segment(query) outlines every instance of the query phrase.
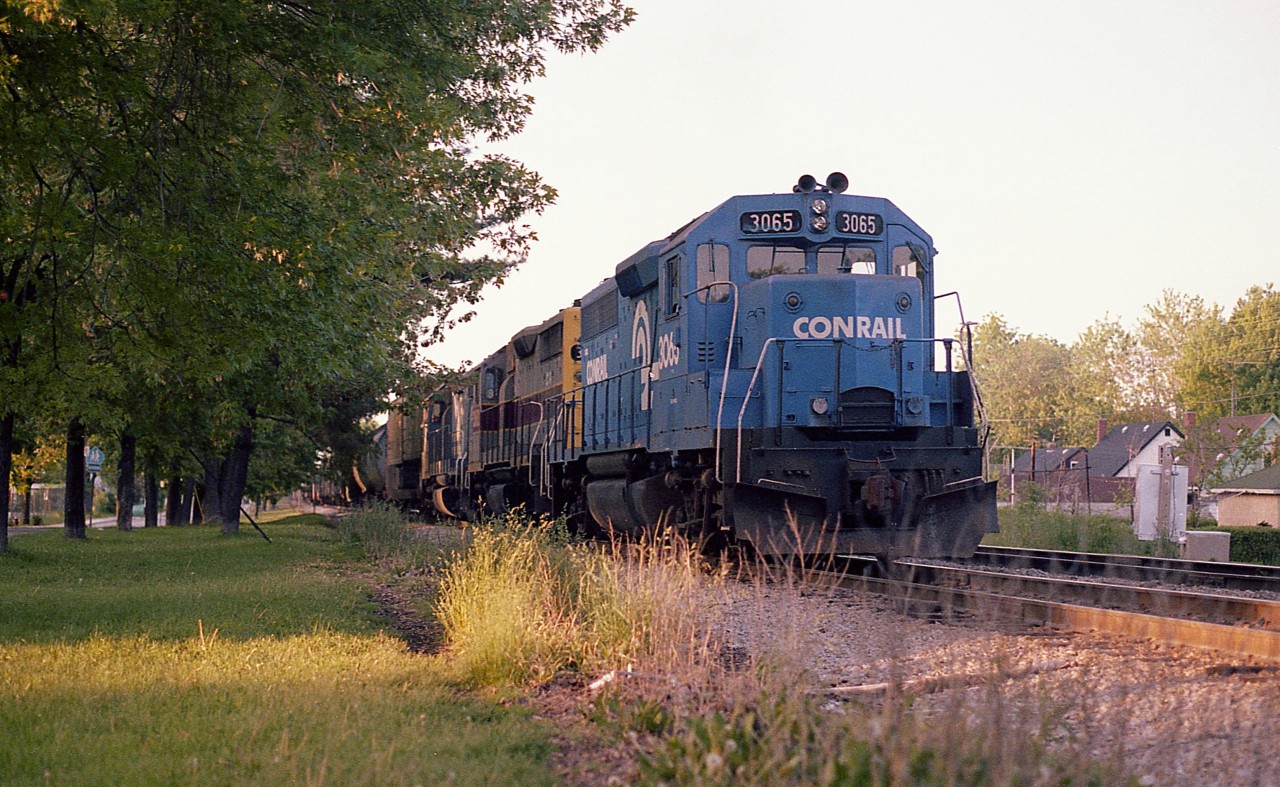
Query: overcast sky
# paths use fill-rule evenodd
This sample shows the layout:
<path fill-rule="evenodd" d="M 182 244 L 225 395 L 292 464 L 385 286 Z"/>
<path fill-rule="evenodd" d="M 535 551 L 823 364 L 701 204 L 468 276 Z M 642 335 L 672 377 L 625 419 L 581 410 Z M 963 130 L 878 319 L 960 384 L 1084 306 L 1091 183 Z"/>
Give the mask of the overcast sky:
<path fill-rule="evenodd" d="M 930 232 L 939 251 L 937 291 L 960 290 L 969 320 L 1000 312 L 1015 329 L 1071 342 L 1085 327 L 1109 314 L 1131 324 L 1167 289 L 1196 294 L 1229 309 L 1250 285 L 1280 281 L 1280 151 L 1280 2 L 1273 0 L 1106 2 L 791 0 L 631 0 L 638 20 L 595 54 L 551 57 L 546 78 L 528 86 L 537 103 L 524 133 L 499 146 L 559 190 L 557 204 L 531 222 L 540 239 L 524 267 L 500 289 L 489 289 L 475 319 L 428 352 L 444 364 L 478 361 L 525 326 L 541 322 L 607 277 L 619 260 L 735 194 L 786 192 L 802 173 L 846 172 L 852 193 L 887 197 Z"/>

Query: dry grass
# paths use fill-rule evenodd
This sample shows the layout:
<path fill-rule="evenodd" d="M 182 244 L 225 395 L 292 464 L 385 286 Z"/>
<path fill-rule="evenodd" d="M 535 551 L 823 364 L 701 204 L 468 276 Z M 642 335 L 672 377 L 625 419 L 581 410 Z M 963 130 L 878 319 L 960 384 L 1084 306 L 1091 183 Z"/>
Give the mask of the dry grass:
<path fill-rule="evenodd" d="M 1014 699 L 993 689 L 952 693 L 955 701 L 918 707 L 898 677 L 884 694 L 861 703 L 830 700 L 813 668 L 818 643 L 803 619 L 784 620 L 767 631 L 729 633 L 724 617 L 731 598 L 756 593 L 762 618 L 773 619 L 780 597 L 815 594 L 790 567 L 756 566 L 747 585 L 709 568 L 689 544 L 658 542 L 600 547 L 557 544 L 546 526 L 508 524 L 499 532 L 476 532 L 472 547 L 448 568 L 436 609 L 447 630 L 452 655 L 470 681 L 481 683 L 546 681 L 559 670 L 575 670 L 593 678 L 605 675 L 590 715 L 630 743 L 640 761 L 639 781 L 650 784 L 869 784 L 1023 785 L 1126 783 L 1122 773 L 1082 755 L 1086 747 L 1063 732 L 1062 720 L 1075 704 L 1039 694 L 1036 680 L 1025 681 L 1027 695 Z M 1003 669 L 993 654 L 989 670 Z"/>

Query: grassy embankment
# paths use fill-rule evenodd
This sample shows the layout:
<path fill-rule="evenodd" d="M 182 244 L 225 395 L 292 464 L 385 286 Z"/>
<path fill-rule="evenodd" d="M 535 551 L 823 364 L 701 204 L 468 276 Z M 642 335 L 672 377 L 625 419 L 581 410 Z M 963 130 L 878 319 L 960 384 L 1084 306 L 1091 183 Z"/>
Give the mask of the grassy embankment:
<path fill-rule="evenodd" d="M 438 784 L 555 783 L 545 764 L 548 730 L 520 711 L 460 695 L 443 660 L 409 653 L 403 641 L 385 632 L 367 596 L 359 549 L 312 515 L 267 525 L 273 543 L 268 544 L 249 528 L 238 538 L 223 538 L 214 527 L 92 532 L 86 542 L 67 541 L 59 532 L 15 536 L 0 566 L 0 784 Z"/>
<path fill-rule="evenodd" d="M 1036 681 L 1015 681 L 1013 688 L 952 695 L 954 701 L 920 704 L 898 683 L 870 702 L 831 703 L 813 669 L 824 643 L 813 635 L 825 614 L 841 615 L 840 607 L 779 618 L 778 608 L 823 591 L 799 583 L 783 569 L 760 566 L 754 583 L 733 581 L 724 573 L 708 572 L 688 545 L 665 543 L 619 546 L 610 551 L 562 542 L 554 531 L 510 521 L 497 530 L 477 532 L 470 546 L 446 567 L 435 609 L 456 652 L 460 677 L 476 684 L 503 685 L 535 682 L 559 671 L 612 676 L 594 702 L 593 718 L 624 740 L 638 763 L 622 783 L 710 785 L 1083 784 L 1126 783 L 1120 773 L 1081 754 L 1087 747 L 1063 731 L 1062 722 L 1075 699 L 1043 696 Z M 768 620 L 767 630 L 753 632 L 751 648 L 735 640 L 721 621 L 730 606 L 741 611 L 737 621 Z M 993 652 L 985 669 L 1000 675 L 1000 655 Z M 888 619 L 885 632 L 859 634 L 868 638 L 896 636 Z"/>

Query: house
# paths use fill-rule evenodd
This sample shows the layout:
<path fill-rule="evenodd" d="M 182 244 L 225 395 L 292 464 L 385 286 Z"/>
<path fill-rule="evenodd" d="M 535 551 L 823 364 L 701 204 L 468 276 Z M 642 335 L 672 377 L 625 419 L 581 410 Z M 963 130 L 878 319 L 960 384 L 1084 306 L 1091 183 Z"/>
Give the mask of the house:
<path fill-rule="evenodd" d="M 1217 497 L 1217 518 L 1219 526 L 1240 526 L 1259 525 L 1280 526 L 1280 465 L 1273 466 L 1227 482 L 1211 490 Z"/>
<path fill-rule="evenodd" d="M 1047 500 L 1058 503 L 1078 497 L 1077 487 L 1082 488 L 1087 465 L 1087 450 L 1082 447 L 1060 448 L 1051 443 L 1044 447 L 1037 446 L 1016 456 L 1012 465 L 1011 492 L 1017 499 L 1020 486 L 1029 482 L 1037 484 L 1044 490 Z"/>
<path fill-rule="evenodd" d="M 1091 477 L 1114 478 L 1134 478 L 1138 473 L 1140 466 L 1146 464 L 1155 465 L 1159 464 L 1161 449 L 1171 445 L 1175 451 L 1185 440 L 1185 434 L 1170 421 L 1119 424 L 1102 435 L 1094 448 L 1089 451 L 1089 473 Z M 1105 422 L 1099 422 L 1099 434 L 1105 427 Z"/>
<path fill-rule="evenodd" d="M 1016 456 L 1013 467 L 1013 472 L 1020 479 L 1025 478 L 1030 480 L 1076 468 L 1084 468 L 1086 449 L 1082 447 L 1062 448 L 1050 444 L 1044 448 L 1038 447 Z"/>
<path fill-rule="evenodd" d="M 1142 465 L 1160 465 L 1161 450 L 1168 448 L 1176 451 L 1185 439 L 1183 432 L 1170 421 L 1128 423 L 1115 426 L 1107 430 L 1105 421 L 1100 420 L 1098 426 L 1099 441 L 1089 452 L 1089 485 L 1087 496 L 1091 503 L 1111 504 L 1118 507 L 1117 513 L 1126 509 L 1133 515 L 1130 505 L 1136 498 L 1136 478 Z"/>
<path fill-rule="evenodd" d="M 1215 486 L 1228 479 L 1239 478 L 1280 462 L 1280 418 L 1271 412 L 1251 415 L 1223 417 L 1207 423 L 1197 424 L 1191 419 L 1187 429 L 1188 439 L 1177 461 L 1189 466 L 1191 482 L 1197 486 Z"/>

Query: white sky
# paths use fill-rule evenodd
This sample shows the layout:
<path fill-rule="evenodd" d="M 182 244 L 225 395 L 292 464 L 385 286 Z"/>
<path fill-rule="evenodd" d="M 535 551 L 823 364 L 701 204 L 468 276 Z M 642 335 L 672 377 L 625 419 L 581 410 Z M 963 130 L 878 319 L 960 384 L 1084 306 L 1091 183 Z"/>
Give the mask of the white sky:
<path fill-rule="evenodd" d="M 500 146 L 559 191 L 557 204 L 530 222 L 540 238 L 527 263 L 502 288 L 489 290 L 475 317 L 428 354 L 444 364 L 480 360 L 526 325 L 540 323 L 612 273 L 619 260 L 735 194 L 785 192 L 806 171 L 821 180 L 833 169 L 848 174 L 851 193 L 888 197 L 930 232 L 939 251 L 937 292 L 960 289 L 969 320 L 1000 312 L 1014 328 L 1071 342 L 1085 327 L 1109 314 L 1130 324 L 1167 289 L 1196 294 L 1229 309 L 1250 285 L 1280 281 L 1280 164 L 1280 3 L 1275 0 L 1199 0 L 1028 2 L 1024 0 L 631 0 L 639 18 L 596 54 L 551 57 L 547 77 L 528 87 L 537 104 L 524 133 Z M 940 312 L 940 329 L 955 316 Z"/>

